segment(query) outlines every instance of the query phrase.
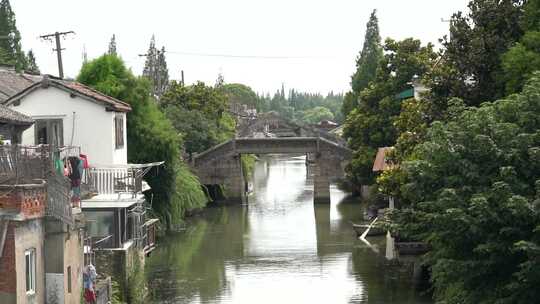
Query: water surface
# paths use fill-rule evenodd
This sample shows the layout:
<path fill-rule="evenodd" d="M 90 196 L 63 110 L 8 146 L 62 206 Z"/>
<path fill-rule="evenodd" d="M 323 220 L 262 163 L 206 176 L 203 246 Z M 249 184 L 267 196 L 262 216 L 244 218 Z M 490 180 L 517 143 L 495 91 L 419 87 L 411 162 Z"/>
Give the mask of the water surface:
<path fill-rule="evenodd" d="M 246 303 L 253 304 L 270 303 L 274 304 L 287 303 L 431 303 L 428 297 L 421 297 L 411 285 L 409 268 L 392 266 L 378 251 L 384 254 L 385 238 L 371 238 L 370 242 L 375 246 L 370 248 L 356 238 L 349 222 L 361 220 L 364 206 L 357 200 L 349 198 L 335 187 L 331 188 L 332 204 L 313 204 L 313 183 L 310 170 L 306 170 L 305 159 L 301 157 L 272 156 L 263 158 L 256 164 L 253 180 L 254 190 L 247 205 L 236 205 L 207 208 L 203 215 L 187 221 L 185 230 L 160 239 L 158 247 L 146 263 L 146 270 L 153 303 Z"/>

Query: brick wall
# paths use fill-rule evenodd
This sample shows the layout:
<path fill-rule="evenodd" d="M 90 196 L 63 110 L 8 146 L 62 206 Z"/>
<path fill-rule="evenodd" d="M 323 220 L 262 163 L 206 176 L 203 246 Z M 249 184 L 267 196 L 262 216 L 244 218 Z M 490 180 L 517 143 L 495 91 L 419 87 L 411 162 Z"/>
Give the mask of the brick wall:
<path fill-rule="evenodd" d="M 16 293 L 16 285 L 15 244 L 15 239 L 14 235 L 15 227 L 15 223 L 9 223 L 5 241 L 3 251 L 2 257 L 0 259 L 0 292 L 7 293 Z"/>
<path fill-rule="evenodd" d="M 44 217 L 47 198 L 45 184 L 39 184 L 37 185 L 28 185 L 6 186 L 4 185 L 0 186 L 0 209 L 19 214 L 24 220 L 38 218 Z"/>

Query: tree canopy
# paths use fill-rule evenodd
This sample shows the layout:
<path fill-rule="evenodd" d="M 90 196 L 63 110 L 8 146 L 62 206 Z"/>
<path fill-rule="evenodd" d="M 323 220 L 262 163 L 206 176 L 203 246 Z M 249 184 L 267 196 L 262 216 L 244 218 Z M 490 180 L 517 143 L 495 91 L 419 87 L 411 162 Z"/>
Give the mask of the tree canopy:
<path fill-rule="evenodd" d="M 358 107 L 349 114 L 345 123 L 344 136 L 348 139 L 350 147 L 356 151 L 353 159 L 347 171 L 349 176 L 355 184 L 373 184 L 375 176 L 372 171 L 373 160 L 376 152 L 379 147 L 393 146 L 397 138 L 397 133 L 393 122 L 400 114 L 402 100 L 396 96 L 410 87 L 410 82 L 415 75 L 421 76 L 427 72 L 435 59 L 436 55 L 433 50 L 433 45 L 422 46 L 419 40 L 409 38 L 402 41 L 395 41 L 391 39 L 387 39 L 384 46 L 385 54 L 375 80 L 365 89 L 359 95 Z"/>
<path fill-rule="evenodd" d="M 540 70 L 540 0 L 529 0 L 524 7 L 524 12 L 520 24 L 524 33 L 519 42 L 510 48 L 502 57 L 502 66 L 504 73 L 504 80 L 506 83 L 506 94 L 519 92 L 524 84 L 532 75 L 534 71 Z"/>
<path fill-rule="evenodd" d="M 430 84 L 433 94 L 441 102 L 452 97 L 462 98 L 469 105 L 477 105 L 485 101 L 492 101 L 505 95 L 503 68 L 501 64 L 501 57 L 513 44 L 519 40 L 523 32 L 520 25 L 524 0 L 471 0 L 468 6 L 470 13 L 466 14 L 459 12 L 453 15 L 450 22 L 450 36 L 441 39 L 443 46 L 441 63 L 439 68 L 434 70 Z"/>
<path fill-rule="evenodd" d="M 342 107 L 342 112 L 345 117 L 354 109 L 358 106 L 357 100 L 359 95 L 364 89 L 368 87 L 369 83 L 375 79 L 378 66 L 383 57 L 383 51 L 381 43 L 381 38 L 379 32 L 378 19 L 376 15 L 376 10 L 374 10 L 371 15 L 369 20 L 366 26 L 366 30 L 364 40 L 363 47 L 356 61 L 356 70 L 352 77 L 351 83 L 352 91 L 347 94 Z"/>
<path fill-rule="evenodd" d="M 540 294 L 538 287 L 540 266 L 538 259 L 540 240 L 540 122 L 537 117 L 540 110 L 540 73 L 536 74 L 521 93 L 478 107 L 457 106 L 451 109 L 453 116 L 446 122 L 436 122 L 429 128 L 426 138 L 401 166 L 402 175 L 399 196 L 403 207 L 392 215 L 399 235 L 429 243 L 432 249 L 426 259 L 431 266 L 436 298 L 447 303 L 534 303 Z"/>
<path fill-rule="evenodd" d="M 39 73 L 39 69 L 37 66 L 33 52 L 29 51 L 28 58 L 22 49 L 20 32 L 17 30 L 15 14 L 12 10 L 9 0 L 0 0 L 0 64 L 14 66 L 17 71 L 23 71 L 25 70 L 34 73 Z"/>
<path fill-rule="evenodd" d="M 202 152 L 209 148 L 233 137 L 235 130 L 235 122 L 233 117 L 225 111 L 229 108 L 228 100 L 226 96 L 220 88 L 205 85 L 202 81 L 190 86 L 186 86 L 173 80 L 168 89 L 160 99 L 160 105 L 166 115 L 171 121 L 177 132 L 179 132 L 183 139 L 186 152 L 190 154 Z"/>

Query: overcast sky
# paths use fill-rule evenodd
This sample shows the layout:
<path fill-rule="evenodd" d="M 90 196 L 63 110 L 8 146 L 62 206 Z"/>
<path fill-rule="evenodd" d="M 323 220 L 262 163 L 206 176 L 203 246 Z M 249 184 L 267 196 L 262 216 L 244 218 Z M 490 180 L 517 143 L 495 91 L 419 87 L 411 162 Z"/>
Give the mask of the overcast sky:
<path fill-rule="evenodd" d="M 294 88 L 304 91 L 326 93 L 330 91 L 343 92 L 349 89 L 351 75 L 355 68 L 355 59 L 362 46 L 366 23 L 372 10 L 377 9 L 382 38 L 400 39 L 413 37 L 434 43 L 448 32 L 448 24 L 440 19 L 447 19 L 457 10 L 465 10 L 468 0 L 234 0 L 179 0 L 175 1 L 157 0 L 91 0 L 49 0 L 45 1 L 27 0 L 10 0 L 17 19 L 17 26 L 23 38 L 22 42 L 24 50 L 33 49 L 42 73 L 58 75 L 56 58 L 51 42 L 40 40 L 38 36 L 59 31 L 75 31 L 77 35 L 71 35 L 62 41 L 65 76 L 75 77 L 81 66 L 84 47 L 90 60 L 106 52 L 111 35 L 116 34 L 118 52 L 135 74 L 141 74 L 145 58 L 137 56 L 147 51 L 150 38 L 154 33 L 158 47 L 165 46 L 171 79 L 180 79 L 180 71 L 184 70 L 186 83 L 198 80 L 213 84 L 221 71 L 227 83 L 240 82 L 248 85 L 258 92 L 273 92 L 284 83 L 286 88 Z M 195 56 L 192 54 L 229 55 L 225 57 L 211 56 Z"/>

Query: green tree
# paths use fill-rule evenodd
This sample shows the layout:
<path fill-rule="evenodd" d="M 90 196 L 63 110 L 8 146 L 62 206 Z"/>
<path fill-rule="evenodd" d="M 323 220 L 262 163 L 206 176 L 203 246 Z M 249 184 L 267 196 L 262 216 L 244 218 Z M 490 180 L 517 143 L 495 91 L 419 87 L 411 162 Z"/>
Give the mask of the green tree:
<path fill-rule="evenodd" d="M 262 106 L 260 103 L 260 99 L 254 91 L 250 87 L 243 84 L 235 83 L 231 84 L 224 84 L 223 87 L 224 94 L 227 96 L 229 104 L 235 104 L 246 105 L 250 108 L 254 108 L 258 111 L 263 111 Z"/>
<path fill-rule="evenodd" d="M 201 152 L 233 137 L 235 130 L 235 122 L 233 117 L 225 112 L 229 107 L 226 96 L 221 89 L 210 86 L 206 86 L 203 82 L 199 82 L 191 86 L 185 86 L 173 80 L 168 89 L 160 100 L 160 104 L 165 114 L 171 121 L 176 129 L 181 135 L 184 141 L 186 150 L 189 154 Z"/>
<path fill-rule="evenodd" d="M 403 173 L 399 199 L 403 208 L 393 213 L 392 218 L 396 225 L 393 229 L 402 237 L 427 242 L 433 249 L 424 257 L 431 268 L 436 299 L 444 303 L 535 303 L 540 295 L 540 291 L 537 287 L 540 282 L 540 166 L 540 122 L 537 117 L 540 110 L 540 73 L 536 73 L 522 92 L 491 103 L 485 103 L 480 107 L 465 107 L 457 102 L 447 122 L 436 122 L 429 128 L 425 142 L 421 143 L 401 166 Z"/>
<path fill-rule="evenodd" d="M 505 95 L 503 68 L 501 64 L 501 57 L 514 43 L 520 39 L 523 33 L 519 23 L 523 10 L 523 0 L 471 0 L 468 6 L 470 12 L 466 15 L 461 12 L 454 14 L 451 19 L 450 36 L 442 39 L 443 46 L 442 57 L 439 68 L 434 70 L 429 85 L 432 89 L 436 102 L 445 106 L 445 101 L 452 97 L 462 98 L 469 105 L 477 105 L 485 101 L 492 101 Z"/>
<path fill-rule="evenodd" d="M 334 115 L 333 114 L 328 108 L 320 106 L 313 108 L 303 112 L 302 119 L 303 122 L 309 124 L 316 124 L 324 120 L 330 120 L 330 121 L 334 119 Z"/>
<path fill-rule="evenodd" d="M 21 71 L 27 68 L 26 56 L 22 50 L 20 34 L 16 26 L 16 20 L 15 15 L 11 8 L 9 0 L 1 0 L 0 5 L 0 50 L 2 50 L 0 58 L 0 63 L 10 65 L 14 65 L 17 71 Z"/>
<path fill-rule="evenodd" d="M 357 59 L 356 63 L 357 71 L 353 74 L 351 83 L 352 91 L 347 94 L 343 103 L 342 112 L 345 117 L 358 105 L 357 99 L 361 91 L 368 87 L 369 83 L 375 79 L 376 74 L 379 63 L 383 57 L 383 53 L 379 31 L 378 20 L 376 14 L 376 10 L 374 10 L 371 15 L 369 20 L 366 26 L 366 30 L 364 40 L 363 47 Z"/>
<path fill-rule="evenodd" d="M 409 88 L 409 83 L 415 75 L 420 77 L 426 73 L 436 59 L 436 55 L 433 51 L 433 45 L 421 46 L 421 41 L 410 38 L 398 42 L 388 38 L 384 47 L 386 53 L 382 61 L 375 80 L 369 86 L 360 93 L 358 107 L 351 112 L 345 121 L 344 136 L 349 140 L 349 145 L 355 152 L 353 159 L 347 170 L 348 175 L 354 184 L 367 185 L 374 183 L 374 175 L 372 171 L 373 162 L 376 152 L 379 147 L 391 146 L 395 144 L 398 134 L 393 123 L 400 114 L 402 101 L 396 95 Z"/>
<path fill-rule="evenodd" d="M 504 78 L 506 82 L 506 93 L 515 93 L 520 91 L 527 79 L 531 77 L 534 71 L 540 70 L 540 0 L 529 0 L 524 8 L 524 15 L 521 24 L 521 26 L 525 34 L 518 43 L 508 50 L 502 57 L 502 65 L 504 72 Z"/>
<path fill-rule="evenodd" d="M 143 77 L 137 78 L 126 68 L 122 60 L 114 55 L 104 55 L 96 59 L 84 64 L 77 79 L 80 82 L 90 86 L 101 92 L 129 103 L 133 109 L 127 116 L 127 123 L 128 161 L 135 163 L 143 163 L 161 161 L 165 161 L 164 167 L 149 174 L 147 180 L 152 188 L 154 199 L 153 207 L 168 227 L 181 221 L 186 210 L 204 206 L 207 200 L 196 177 L 189 171 L 181 161 L 180 149 L 182 142 L 177 132 L 152 98 L 150 83 Z"/>

